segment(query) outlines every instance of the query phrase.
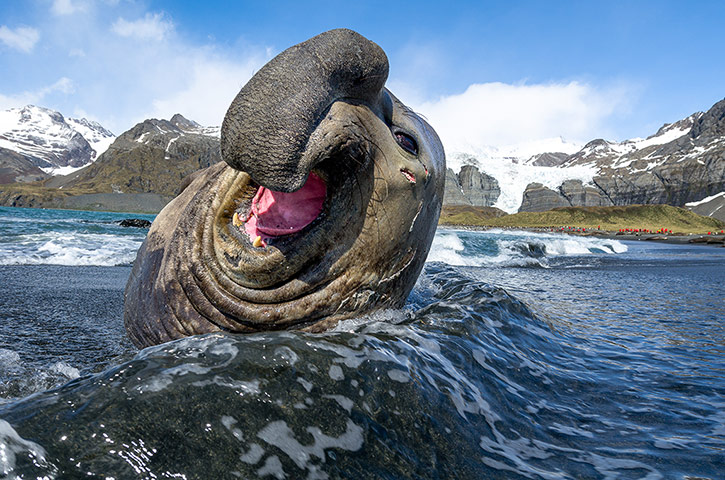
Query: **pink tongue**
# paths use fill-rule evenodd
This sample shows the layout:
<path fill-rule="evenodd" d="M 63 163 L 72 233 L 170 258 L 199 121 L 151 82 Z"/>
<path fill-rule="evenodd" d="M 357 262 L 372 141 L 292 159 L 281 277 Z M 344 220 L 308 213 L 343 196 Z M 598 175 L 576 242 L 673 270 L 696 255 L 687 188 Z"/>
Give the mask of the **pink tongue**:
<path fill-rule="evenodd" d="M 291 193 L 276 192 L 263 187 L 259 188 L 252 202 L 252 218 L 245 224 L 245 229 L 250 236 L 254 238 L 259 235 L 274 236 L 286 235 L 298 232 L 315 220 L 321 212 L 326 196 L 326 185 L 316 174 L 310 173 L 307 181 L 301 189 Z"/>

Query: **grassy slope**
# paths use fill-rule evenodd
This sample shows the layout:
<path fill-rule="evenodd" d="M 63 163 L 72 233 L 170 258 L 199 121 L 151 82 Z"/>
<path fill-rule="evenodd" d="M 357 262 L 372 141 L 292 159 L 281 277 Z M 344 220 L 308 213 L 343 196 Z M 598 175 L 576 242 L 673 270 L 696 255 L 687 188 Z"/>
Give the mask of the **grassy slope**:
<path fill-rule="evenodd" d="M 48 188 L 39 183 L 31 184 L 8 184 L 0 185 L 0 206 L 8 206 L 38 208 L 69 209 L 105 211 L 136 213 L 158 213 L 172 197 L 145 193 L 137 194 L 133 193 L 127 194 L 100 193 L 91 189 L 74 187 L 66 189 Z"/>
<path fill-rule="evenodd" d="M 449 215 L 445 217 L 442 213 L 440 225 L 460 225 L 502 227 L 539 228 L 548 227 L 573 226 L 594 229 L 601 227 L 602 230 L 617 231 L 624 228 L 636 228 L 654 230 L 664 228 L 683 233 L 701 233 L 725 228 L 725 224 L 715 219 L 698 215 L 688 210 L 667 205 L 634 205 L 630 206 L 598 207 L 568 207 L 558 208 L 544 212 L 521 212 L 516 214 L 497 217 L 481 215 L 477 217 L 472 214 L 463 216 Z"/>
<path fill-rule="evenodd" d="M 455 206 L 450 206 L 444 205 L 441 212 L 439 224 L 446 225 L 486 225 L 490 219 L 507 215 L 505 212 L 497 208 L 491 207 Z"/>
<path fill-rule="evenodd" d="M 0 205 L 7 206 L 34 207 L 38 206 L 41 207 L 56 208 L 63 204 L 63 199 L 69 196 L 90 193 L 84 190 L 63 190 L 47 188 L 37 181 L 32 183 L 20 183 L 4 184 L 0 185 Z"/>

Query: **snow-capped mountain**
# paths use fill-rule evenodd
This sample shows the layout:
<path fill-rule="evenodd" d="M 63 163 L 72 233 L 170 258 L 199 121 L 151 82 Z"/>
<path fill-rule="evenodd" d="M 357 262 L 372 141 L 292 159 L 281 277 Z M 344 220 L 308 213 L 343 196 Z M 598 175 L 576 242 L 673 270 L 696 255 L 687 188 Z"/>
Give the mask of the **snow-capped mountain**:
<path fill-rule="evenodd" d="M 494 146 L 490 145 L 481 146 L 463 145 L 445 146 L 447 154 L 447 167 L 459 172 L 464 165 L 486 165 L 502 163 L 508 163 L 523 164 L 533 157 L 544 152 L 560 152 L 568 155 L 576 153 L 582 148 L 582 144 L 569 141 L 559 137 L 535 140 L 515 145 Z"/>
<path fill-rule="evenodd" d="M 724 198 L 718 194 L 725 191 L 725 99 L 704 113 L 699 112 L 672 124 L 666 124 L 653 135 L 645 139 L 637 138 L 615 143 L 601 139 L 591 141 L 575 152 L 566 150 L 572 145 L 560 142 L 564 148 L 549 148 L 529 157 L 490 157 L 487 152 L 453 152 L 448 155 L 449 167 L 460 168 L 464 165 L 471 165 L 490 178 L 480 184 L 500 191 L 500 195 L 491 195 L 487 192 L 466 192 L 464 186 L 471 174 L 448 172 L 446 197 L 455 204 L 479 205 L 475 199 L 485 198 L 492 203 L 480 206 L 494 206 L 510 213 L 518 211 L 541 211 L 560 206 L 628 205 L 633 204 L 667 204 L 679 206 L 699 201 L 707 197 Z"/>
<path fill-rule="evenodd" d="M 666 124 L 653 135 L 645 139 L 635 138 L 618 143 L 599 139 L 589 142 L 578 152 L 566 159 L 560 166 L 566 167 L 576 165 L 586 165 L 615 170 L 624 169 L 630 173 L 636 173 L 640 171 L 649 170 L 661 165 L 666 161 L 667 156 L 655 153 L 662 146 L 680 138 L 689 133 L 696 121 L 702 118 L 704 112 L 698 112 L 680 121 L 670 124 Z"/>
<path fill-rule="evenodd" d="M 76 187 L 95 192 L 125 194 L 152 193 L 159 194 L 169 199 L 174 196 L 185 177 L 195 171 L 221 161 L 219 145 L 220 141 L 220 127 L 205 127 L 176 113 L 170 120 L 160 119 L 149 119 L 139 123 L 118 137 L 98 161 L 72 175 L 48 183 L 59 188 L 70 189 Z"/>
<path fill-rule="evenodd" d="M 0 112 L 0 147 L 21 155 L 32 164 L 51 174 L 66 174 L 78 169 L 94 161 L 108 148 L 115 138 L 113 134 L 96 122 L 85 119 L 65 118 L 60 112 L 37 106 L 29 105 L 22 108 L 14 108 Z"/>
<path fill-rule="evenodd" d="M 192 120 L 187 119 L 179 113 L 173 115 L 169 121 L 170 123 L 186 133 L 195 134 L 220 138 L 221 130 L 221 126 L 203 126 Z"/>

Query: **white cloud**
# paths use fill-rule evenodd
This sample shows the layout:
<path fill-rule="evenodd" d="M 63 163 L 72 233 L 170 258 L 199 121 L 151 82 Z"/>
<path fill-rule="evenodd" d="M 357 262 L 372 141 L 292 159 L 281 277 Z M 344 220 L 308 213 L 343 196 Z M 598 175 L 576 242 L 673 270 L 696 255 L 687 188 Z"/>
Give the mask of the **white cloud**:
<path fill-rule="evenodd" d="M 59 15 L 68 15 L 73 13 L 77 11 L 81 11 L 85 9 L 85 6 L 77 1 L 69 0 L 54 0 L 51 9 L 54 14 Z"/>
<path fill-rule="evenodd" d="M 203 125 L 221 125 L 222 120 L 231 102 L 244 84 L 268 59 L 260 55 L 250 57 L 242 62 L 234 62 L 218 58 L 209 58 L 208 53 L 201 51 L 189 57 L 176 78 L 177 84 L 169 86 L 168 92 L 152 101 L 153 110 L 144 117 L 169 118 L 177 112 Z"/>
<path fill-rule="evenodd" d="M 605 128 L 610 117 L 626 109 L 630 94 L 628 88 L 612 88 L 598 89 L 588 84 L 573 81 L 568 83 L 534 84 L 513 84 L 495 83 L 471 84 L 464 93 L 442 97 L 436 100 L 420 102 L 411 106 L 426 117 L 439 134 L 447 151 L 478 151 L 490 146 L 512 146 L 550 138 L 561 137 L 574 142 L 584 142 L 608 133 Z"/>
<path fill-rule="evenodd" d="M 35 45 L 39 40 L 40 36 L 38 30 L 30 27 L 19 27 L 13 30 L 4 25 L 0 26 L 0 42 L 11 48 L 19 50 L 26 53 L 30 53 L 33 49 Z"/>
<path fill-rule="evenodd" d="M 143 40 L 152 40 L 161 41 L 174 31 L 174 25 L 170 20 L 166 20 L 163 13 L 147 13 L 144 18 L 133 21 L 128 21 L 121 17 L 116 20 L 111 27 L 111 30 L 118 35 L 124 37 L 130 37 Z"/>
<path fill-rule="evenodd" d="M 27 91 L 14 95 L 6 95 L 0 94 L 0 110 L 5 110 L 10 108 L 28 105 L 32 104 L 42 106 L 44 99 L 50 95 L 58 92 L 66 95 L 74 92 L 75 88 L 73 83 L 69 78 L 63 77 L 52 84 L 45 86 L 33 91 Z"/>

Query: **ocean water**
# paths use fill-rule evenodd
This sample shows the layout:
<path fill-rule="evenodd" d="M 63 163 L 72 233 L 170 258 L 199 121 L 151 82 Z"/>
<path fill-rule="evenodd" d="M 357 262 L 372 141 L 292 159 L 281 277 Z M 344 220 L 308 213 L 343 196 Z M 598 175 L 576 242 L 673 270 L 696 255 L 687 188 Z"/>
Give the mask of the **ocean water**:
<path fill-rule="evenodd" d="M 326 334 L 283 332 L 251 335 L 211 334 L 137 351 L 126 339 L 122 324 L 122 295 L 131 262 L 146 230 L 120 227 L 114 222 L 129 215 L 0 208 L 0 478 L 179 478 L 196 479 L 257 478 L 508 478 L 717 479 L 725 474 L 725 248 L 684 246 L 504 231 L 473 232 L 439 229 L 427 264 L 405 307 L 348 320 Z"/>

